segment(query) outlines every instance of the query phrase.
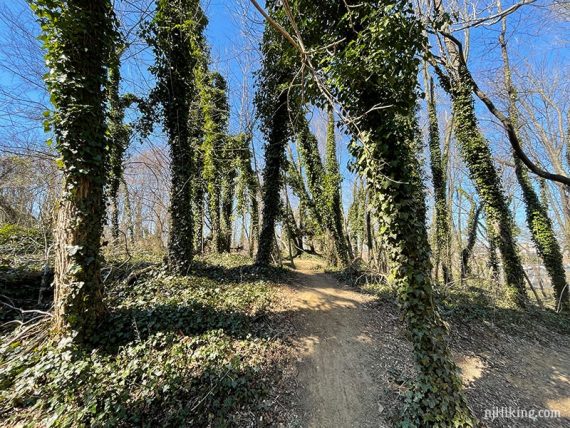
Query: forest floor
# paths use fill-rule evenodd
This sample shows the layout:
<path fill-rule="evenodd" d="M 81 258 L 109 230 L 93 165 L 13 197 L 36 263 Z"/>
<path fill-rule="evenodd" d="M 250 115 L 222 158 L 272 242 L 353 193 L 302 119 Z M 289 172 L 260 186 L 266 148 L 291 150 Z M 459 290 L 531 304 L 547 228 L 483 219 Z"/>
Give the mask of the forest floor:
<path fill-rule="evenodd" d="M 232 254 L 198 259 L 191 274 L 185 277 L 170 276 L 162 268 L 161 255 L 136 254 L 122 261 L 110 254 L 104 272 L 108 315 L 88 346 L 79 347 L 49 336 L 51 289 L 44 290 L 40 303 L 41 283 L 50 283 L 50 270 L 43 269 L 42 251 L 32 254 L 28 246 L 0 246 L 0 316 L 0 426 L 139 426 L 336 427 L 393 427 L 398 423 L 414 373 L 412 352 L 392 288 L 359 273 L 325 272 L 325 261 L 313 257 L 296 259 L 293 269 L 256 270 L 248 257 Z M 570 317 L 532 306 L 524 311 L 499 306 L 495 297 L 476 284 L 435 291 L 439 308 L 450 329 L 450 346 L 463 375 L 468 401 L 479 418 L 489 427 L 564 427 L 570 424 Z M 494 410 L 558 410 L 559 418 L 509 418 L 484 414 Z"/>
<path fill-rule="evenodd" d="M 284 306 L 292 313 L 293 339 L 296 361 L 290 376 L 295 399 L 292 405 L 300 427 L 389 427 L 395 425 L 401 412 L 407 388 L 414 375 L 411 345 L 407 339 L 393 294 L 386 291 L 370 294 L 340 283 L 317 262 L 297 259 L 291 286 L 284 289 Z M 526 315 L 515 310 L 484 306 L 486 301 L 461 294 L 440 302 L 445 317 L 451 326 L 450 344 L 465 385 L 467 398 L 473 410 L 486 425 L 492 427 L 567 427 L 570 422 L 570 326 L 567 318 L 557 319 L 532 310 Z M 560 411 L 560 417 L 541 417 L 539 410 Z M 518 418 L 507 414 L 519 410 Z"/>

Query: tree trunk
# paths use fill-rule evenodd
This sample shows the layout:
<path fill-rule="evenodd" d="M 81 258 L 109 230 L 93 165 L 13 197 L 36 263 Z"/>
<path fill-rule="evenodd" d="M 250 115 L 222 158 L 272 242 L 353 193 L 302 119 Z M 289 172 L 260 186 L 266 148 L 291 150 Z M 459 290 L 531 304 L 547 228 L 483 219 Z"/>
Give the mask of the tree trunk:
<path fill-rule="evenodd" d="M 104 189 L 106 179 L 107 145 L 104 107 L 104 86 L 107 77 L 106 66 L 115 41 L 114 18 L 110 1 L 78 0 L 74 2 L 63 2 L 54 13 L 53 6 L 36 5 L 36 11 L 40 19 L 45 36 L 46 56 L 50 72 L 46 80 L 57 114 L 57 120 L 54 125 L 56 143 L 62 159 L 64 189 L 58 215 L 55 233 L 54 323 L 56 332 L 63 335 L 72 334 L 76 342 L 86 341 L 97 330 L 101 316 L 105 311 L 100 269 L 100 248 L 105 210 Z"/>
<path fill-rule="evenodd" d="M 267 266 L 270 264 L 272 251 L 274 247 L 275 226 L 280 210 L 280 195 L 282 187 L 282 171 L 285 160 L 285 148 L 287 143 L 288 135 L 287 130 L 289 118 L 287 108 L 287 94 L 284 90 L 279 96 L 277 102 L 276 109 L 272 116 L 271 122 L 271 126 L 268 133 L 268 140 L 265 149 L 265 164 L 263 178 L 264 176 L 262 191 L 263 196 L 262 225 L 260 233 L 258 251 L 256 257 L 256 265 Z"/>
<path fill-rule="evenodd" d="M 123 176 L 121 180 L 123 185 L 124 197 L 125 215 L 127 227 L 127 236 L 130 242 L 134 243 L 135 236 L 132 212 L 131 199 L 126 181 Z"/>
<path fill-rule="evenodd" d="M 548 215 L 548 209 L 545 203 L 541 203 L 539 196 L 533 188 L 527 169 L 515 152 L 513 154 L 516 177 L 521 188 L 525 204 L 527 225 L 538 253 L 542 259 L 555 291 L 557 309 L 570 310 L 569 294 L 561 249 L 554 232 L 551 220 Z M 509 97 L 508 102 L 510 119 L 517 134 L 519 131 L 519 114 L 517 104 L 518 94 L 513 84 L 512 79 L 505 35 L 506 35 L 506 18 L 502 18 L 502 29 L 499 38 L 504 65 L 505 84 Z"/>
<path fill-rule="evenodd" d="M 460 58 L 461 53 L 453 42 L 446 37 L 445 42 L 451 58 L 447 62 L 449 77 L 440 76 L 444 89 L 451 95 L 453 114 L 455 122 L 455 133 L 462 157 L 468 168 L 472 179 L 483 204 L 489 227 L 493 229 L 492 234 L 497 237 L 497 245 L 501 255 L 504 274 L 509 300 L 521 307 L 525 306 L 527 297 L 524 281 L 524 273 L 520 256 L 517 250 L 513 232 L 514 221 L 510 212 L 502 187 L 499 175 L 493 163 L 492 156 L 489 146 L 479 128 L 475 112 L 473 97 L 473 87 L 469 72 Z M 437 0 L 434 5 L 438 14 L 443 15 L 441 0 Z"/>
<path fill-rule="evenodd" d="M 433 82 L 427 71 L 427 66 L 424 66 L 427 99 L 429 126 L 429 132 L 428 143 L 430 154 L 430 164 L 432 176 L 432 181 L 434 189 L 435 209 L 435 248 L 434 255 L 436 280 L 438 277 L 438 270 L 441 263 L 444 284 L 452 283 L 452 276 L 448 257 L 451 238 L 449 220 L 447 197 L 447 183 L 446 162 L 442 154 L 440 144 L 439 128 Z"/>

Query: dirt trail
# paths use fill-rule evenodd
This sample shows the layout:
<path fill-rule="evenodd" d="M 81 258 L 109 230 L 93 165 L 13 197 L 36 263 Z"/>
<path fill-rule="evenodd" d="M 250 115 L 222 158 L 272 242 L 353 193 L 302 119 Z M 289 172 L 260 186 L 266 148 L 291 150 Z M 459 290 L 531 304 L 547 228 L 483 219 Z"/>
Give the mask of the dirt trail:
<path fill-rule="evenodd" d="M 301 387 L 302 419 L 302 426 L 329 428 L 386 426 L 379 418 L 382 410 L 378 402 L 378 383 L 373 380 L 374 351 L 377 346 L 368 331 L 370 312 L 362 308 L 373 301 L 373 297 L 344 288 L 331 276 L 316 270 L 319 266 L 314 263 L 299 259 L 296 263 L 297 270 L 295 277 L 296 286 L 291 298 L 291 307 L 299 313 L 297 320 L 302 350 L 298 367 L 298 383 Z"/>
<path fill-rule="evenodd" d="M 414 377 L 411 345 L 406 338 L 397 307 L 390 299 L 376 299 L 372 296 L 355 291 L 340 284 L 331 276 L 325 273 L 316 261 L 296 260 L 295 285 L 285 291 L 285 311 L 291 315 L 298 360 L 293 372 L 293 381 L 297 404 L 293 406 L 300 418 L 292 426 L 324 428 L 391 427 L 400 416 L 402 395 L 405 391 L 404 381 Z M 461 369 L 467 397 L 478 418 L 485 419 L 485 410 L 501 408 L 558 410 L 561 417 L 532 420 L 532 425 L 539 427 L 567 427 L 570 420 L 570 353 L 567 346 L 567 336 L 546 330 L 538 325 L 539 336 L 545 338 L 543 342 L 499 328 L 487 322 L 456 322 L 452 325 L 450 343 L 456 362 Z M 531 420 L 500 417 L 486 422 L 490 427 L 527 428 Z"/>

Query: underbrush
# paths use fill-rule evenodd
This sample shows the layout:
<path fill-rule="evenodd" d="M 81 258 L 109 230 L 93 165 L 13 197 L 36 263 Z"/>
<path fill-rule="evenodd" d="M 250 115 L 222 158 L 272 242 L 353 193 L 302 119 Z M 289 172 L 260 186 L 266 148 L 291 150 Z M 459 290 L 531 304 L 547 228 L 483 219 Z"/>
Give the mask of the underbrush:
<path fill-rule="evenodd" d="M 39 229 L 25 227 L 13 224 L 2 224 L 0 227 L 0 254 L 2 254 L 3 264 L 7 259 L 7 255 L 10 254 L 18 255 L 42 251 L 45 246 L 49 244 L 49 238 L 44 236 Z"/>
<path fill-rule="evenodd" d="M 327 272 L 333 275 L 340 282 L 359 289 L 370 294 L 380 297 L 385 297 L 389 299 L 396 298 L 396 290 L 388 282 L 385 275 L 370 269 L 360 266 L 355 265 L 345 269 L 327 269 Z"/>
<path fill-rule="evenodd" d="M 527 303 L 527 307 L 523 309 L 507 304 L 503 294 L 500 290 L 496 290 L 497 285 L 482 282 L 478 280 L 471 280 L 463 287 L 455 286 L 437 294 L 437 301 L 441 313 L 447 318 L 455 323 L 477 323 L 481 321 L 491 326 L 495 326 L 508 333 L 530 338 L 540 341 L 543 337 L 544 332 L 553 332 L 566 335 L 570 335 L 570 315 L 566 313 L 556 313 L 553 309 L 546 307 L 541 307 L 531 300 Z"/>
<path fill-rule="evenodd" d="M 88 346 L 75 346 L 68 338 L 55 341 L 48 334 L 49 318 L 25 324 L 0 338 L 0 417 L 9 425 L 44 426 L 242 426 L 254 424 L 268 410 L 264 400 L 278 376 L 276 367 L 284 346 L 279 338 L 279 330 L 265 316 L 274 299 L 273 279 L 245 267 L 249 260 L 240 256 L 224 256 L 215 260 L 225 266 L 211 266 L 208 260 L 199 263 L 193 273 L 187 277 L 169 276 L 157 265 L 137 260 L 136 265 L 119 264 L 109 274 L 106 289 L 107 316 Z M 131 276 L 136 267 L 141 274 Z M 248 274 L 238 276 L 240 269 Z"/>
<path fill-rule="evenodd" d="M 4 324 L 9 321 L 34 318 L 34 314 L 25 311 L 35 309 L 47 310 L 51 304 L 43 299 L 41 295 L 51 282 L 53 278 L 53 272 L 49 265 L 50 248 L 51 244 L 50 239 L 37 228 L 29 228 L 11 224 L 2 224 L 0 228 L 0 337 L 16 323 Z"/>
<path fill-rule="evenodd" d="M 531 298 L 525 310 L 508 305 L 505 292 L 496 283 L 474 279 L 467 279 L 463 285 L 455 284 L 446 287 L 440 286 L 434 287 L 434 297 L 441 314 L 450 322 L 463 324 L 472 322 L 476 324 L 481 321 L 486 324 L 499 328 L 505 331 L 539 340 L 545 330 L 562 334 L 570 334 L 570 314 L 558 313 L 547 307 L 540 307 Z M 351 286 L 397 304 L 397 290 L 387 281 L 385 276 L 371 270 L 350 268 L 343 270 L 331 272 L 338 280 Z"/>

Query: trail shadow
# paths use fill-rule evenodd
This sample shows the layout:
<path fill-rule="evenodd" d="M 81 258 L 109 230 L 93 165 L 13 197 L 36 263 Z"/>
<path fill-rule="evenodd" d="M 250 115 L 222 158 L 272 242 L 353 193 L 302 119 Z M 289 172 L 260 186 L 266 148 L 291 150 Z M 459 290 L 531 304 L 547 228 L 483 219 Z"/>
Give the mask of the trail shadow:
<path fill-rule="evenodd" d="M 300 398 L 297 405 L 302 416 L 302 426 L 337 427 L 382 427 L 387 426 L 378 406 L 378 397 L 386 397 L 382 390 L 386 382 L 376 380 L 376 374 L 383 371 L 378 368 L 377 351 L 383 349 L 383 342 L 372 336 L 375 306 L 373 297 L 342 286 L 332 277 L 320 271 L 295 272 L 291 310 L 285 315 L 293 320 L 295 334 L 291 340 L 299 351 L 297 380 L 299 384 Z"/>

